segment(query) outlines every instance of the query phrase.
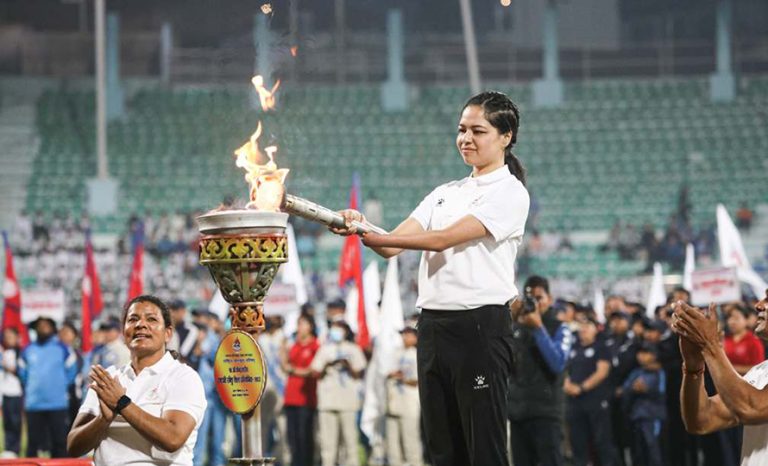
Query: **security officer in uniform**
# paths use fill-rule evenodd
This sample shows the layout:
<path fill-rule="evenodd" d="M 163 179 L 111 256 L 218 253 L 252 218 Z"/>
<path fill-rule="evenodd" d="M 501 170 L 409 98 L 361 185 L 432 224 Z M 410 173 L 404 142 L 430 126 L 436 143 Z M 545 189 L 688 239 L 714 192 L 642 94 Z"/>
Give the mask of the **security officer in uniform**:
<path fill-rule="evenodd" d="M 634 333 L 630 328 L 631 317 L 624 310 L 618 310 L 609 315 L 609 331 L 605 339 L 605 345 L 610 352 L 611 360 L 611 368 L 609 376 L 609 382 L 612 390 L 611 409 L 611 416 L 614 433 L 614 440 L 618 454 L 619 465 L 624 465 L 624 452 L 631 447 L 632 438 L 629 420 L 622 404 L 622 386 L 632 370 L 638 367 L 636 356 L 640 344 L 635 337 Z"/>
<path fill-rule="evenodd" d="M 614 466 L 616 458 L 612 437 L 610 406 L 611 388 L 607 378 L 610 372 L 611 356 L 603 341 L 598 338 L 597 321 L 587 318 L 580 322 L 578 342 L 570 352 L 568 371 L 564 386 L 565 393 L 568 397 L 566 417 L 570 434 L 574 466 L 586 466 L 588 461 L 590 443 L 601 466 Z"/>
<path fill-rule="evenodd" d="M 556 311 L 552 307 L 553 300 L 550 295 L 548 279 L 538 276 L 531 276 L 525 283 L 525 299 L 518 299 L 512 302 L 515 375 L 510 380 L 508 411 L 511 428 L 511 446 L 514 466 L 532 465 L 557 466 L 564 464 L 561 445 L 564 407 L 564 395 L 563 391 L 564 371 L 573 339 L 570 328 L 558 319 Z"/>

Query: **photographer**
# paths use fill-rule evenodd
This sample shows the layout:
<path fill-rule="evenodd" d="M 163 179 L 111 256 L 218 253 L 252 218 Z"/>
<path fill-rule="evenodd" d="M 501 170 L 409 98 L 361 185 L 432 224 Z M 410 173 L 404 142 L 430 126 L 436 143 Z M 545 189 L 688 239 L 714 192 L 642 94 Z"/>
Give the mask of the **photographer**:
<path fill-rule="evenodd" d="M 552 307 L 553 300 L 549 292 L 549 284 L 546 278 L 532 275 L 525 283 L 525 296 L 512 302 L 510 306 L 513 319 L 513 340 L 515 372 L 510 382 L 509 399 L 509 417 L 511 425 L 511 445 L 514 466 L 539 465 L 563 465 L 563 457 L 561 448 L 564 405 L 563 383 L 564 371 L 573 339 L 570 329 L 557 318 L 557 313 Z"/>

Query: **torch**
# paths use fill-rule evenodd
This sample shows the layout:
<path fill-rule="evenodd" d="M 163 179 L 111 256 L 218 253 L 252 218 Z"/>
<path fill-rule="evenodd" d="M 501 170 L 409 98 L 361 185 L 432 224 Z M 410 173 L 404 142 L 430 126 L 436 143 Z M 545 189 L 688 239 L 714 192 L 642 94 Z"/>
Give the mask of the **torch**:
<path fill-rule="evenodd" d="M 236 165 L 246 171 L 245 179 L 250 184 L 250 200 L 245 209 L 215 210 L 197 218 L 200 234 L 200 263 L 206 267 L 223 297 L 230 305 L 231 330 L 222 338 L 215 356 L 214 371 L 216 389 L 225 407 L 242 416 L 241 428 L 243 458 L 230 458 L 231 463 L 253 466 L 275 463 L 275 458 L 263 457 L 261 425 L 260 402 L 267 383 L 267 363 L 255 337 L 265 329 L 263 303 L 281 264 L 288 260 L 286 227 L 289 213 L 335 228 L 345 228 L 345 221 L 342 215 L 305 199 L 287 194 L 283 185 L 289 169 L 278 168 L 274 161 L 276 146 L 265 147 L 262 153 L 257 142 L 263 129 L 259 121 L 256 131 L 246 143 L 234 152 L 237 156 Z M 260 75 L 252 79 L 265 112 L 274 106 L 274 93 L 277 89 L 279 82 L 269 91 Z M 351 222 L 360 234 L 371 232 L 386 234 L 384 230 L 367 222 Z M 262 164 L 264 154 L 269 160 Z"/>
<path fill-rule="evenodd" d="M 225 300 L 231 305 L 229 313 L 233 327 L 223 338 L 216 352 L 214 370 L 216 389 L 223 403 L 229 410 L 242 415 L 241 429 L 243 458 L 230 458 L 231 463 L 250 465 L 274 464 L 275 458 L 263 458 L 260 403 L 267 381 L 267 363 L 255 337 L 265 328 L 263 302 L 281 264 L 287 262 L 287 237 L 285 233 L 288 217 L 286 213 L 242 209 L 216 211 L 197 217 L 200 234 L 200 263 L 206 266 Z"/>
<path fill-rule="evenodd" d="M 283 211 L 333 228 L 346 228 L 345 218 L 339 213 L 300 197 L 285 193 L 281 207 Z M 387 234 L 386 230 L 367 222 L 352 221 L 351 223 L 357 230 L 358 234 L 363 234 L 371 232 L 379 234 Z"/>

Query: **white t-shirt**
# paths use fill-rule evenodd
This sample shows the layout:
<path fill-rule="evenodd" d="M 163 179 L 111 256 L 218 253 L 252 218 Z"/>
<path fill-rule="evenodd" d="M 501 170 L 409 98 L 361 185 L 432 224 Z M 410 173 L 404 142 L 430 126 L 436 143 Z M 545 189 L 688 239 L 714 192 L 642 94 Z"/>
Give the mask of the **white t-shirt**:
<path fill-rule="evenodd" d="M 361 408 L 362 390 L 362 379 L 355 379 L 345 370 L 341 370 L 338 365 L 329 366 L 324 376 L 318 380 L 317 389 L 318 409 L 332 411 L 356 411 Z M 321 372 L 328 363 L 341 359 L 347 359 L 354 371 L 363 371 L 366 367 L 366 359 L 360 347 L 350 341 L 344 341 L 340 343 L 327 342 L 322 345 L 316 354 L 310 366 L 313 371 Z"/>
<path fill-rule="evenodd" d="M 759 425 L 744 425 L 743 430 L 743 437 L 741 455 L 741 466 L 763 466 L 768 464 L 768 423 Z M 768 361 L 764 361 L 750 369 L 743 377 L 749 384 L 762 391 L 768 383 Z"/>
<path fill-rule="evenodd" d="M 0 395 L 7 397 L 22 397 L 22 387 L 18 376 L 12 372 L 3 369 L 2 374 L 2 381 L 0 385 Z M 17 352 L 11 349 L 3 350 L 2 357 L 2 361 L 3 365 L 15 370 L 17 366 Z"/>
<path fill-rule="evenodd" d="M 170 353 L 166 353 L 160 361 L 142 370 L 137 376 L 129 363 L 119 369 L 113 366 L 107 369 L 110 375 L 118 374 L 118 380 L 126 389 L 126 395 L 139 407 L 153 416 L 160 417 L 165 411 L 176 410 L 190 414 L 196 422 L 195 428 L 183 446 L 175 452 L 168 452 L 154 446 L 119 415 L 110 425 L 106 437 L 95 450 L 94 461 L 96 465 L 193 465 L 193 450 L 201 422 L 207 405 L 202 382 L 199 376 L 192 368 L 173 359 Z M 89 389 L 79 412 L 100 416 L 100 411 L 97 396 L 94 391 Z"/>
<path fill-rule="evenodd" d="M 418 287 L 419 295 L 416 306 L 422 309 L 447 310 L 466 310 L 494 304 L 504 304 L 519 293 L 514 285 L 515 275 L 514 265 L 518 249 L 521 243 L 530 203 L 529 194 L 520 181 L 504 166 L 490 173 L 477 177 L 469 177 L 439 186 L 423 200 L 411 215 L 426 230 L 440 230 L 448 227 L 467 215 L 477 218 L 490 232 L 490 236 L 464 243 L 441 252 L 423 252 L 420 264 Z"/>

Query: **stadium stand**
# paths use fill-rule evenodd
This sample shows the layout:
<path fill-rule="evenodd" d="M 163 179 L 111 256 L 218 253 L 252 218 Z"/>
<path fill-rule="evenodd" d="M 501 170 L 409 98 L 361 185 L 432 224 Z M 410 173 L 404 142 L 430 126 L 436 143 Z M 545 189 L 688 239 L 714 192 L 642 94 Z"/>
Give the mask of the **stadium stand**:
<path fill-rule="evenodd" d="M 126 118 L 109 124 L 110 173 L 121 181 L 120 216 L 94 220 L 97 232 L 123 227 L 129 215 L 206 209 L 218 204 L 225 196 L 245 197 L 247 190 L 242 174 L 235 166 L 232 151 L 246 141 L 260 118 L 265 126 L 261 144 L 278 143 L 277 164 L 291 168 L 288 190 L 333 208 L 345 208 L 353 172 L 360 173 L 364 197 L 374 195 L 384 204 L 384 225 L 390 228 L 407 215 L 431 186 L 467 173 L 453 146 L 458 109 L 470 91 L 460 87 L 434 87 L 417 92 L 410 112 L 389 114 L 380 108 L 378 87 L 297 88 L 282 87 L 278 112 L 262 115 L 252 110 L 248 88 L 143 89 L 129 98 Z M 661 229 L 674 209 L 682 186 L 688 183 L 694 226 L 710 224 L 717 201 L 734 210 L 742 201 L 753 205 L 768 202 L 765 192 L 752 188 L 768 165 L 763 148 L 768 146 L 768 77 L 742 77 L 739 83 L 739 98 L 728 104 L 711 103 L 706 79 L 598 80 L 567 84 L 565 105 L 557 109 L 533 109 L 528 86 L 491 86 L 508 93 L 522 106 L 522 124 L 517 153 L 529 169 L 529 184 L 538 205 L 536 227 L 543 231 L 607 231 L 617 219 L 634 219 L 637 226 L 648 222 Z M 84 205 L 86 179 L 94 175 L 95 164 L 92 146 L 93 95 L 87 91 L 46 92 L 39 100 L 37 121 L 41 142 L 28 189 L 27 210 L 80 212 Z M 638 262 L 624 262 L 593 247 L 582 247 L 545 263 L 543 273 L 563 273 L 580 263 L 584 274 L 615 275 L 638 273 Z M 335 267 L 338 250 L 319 250 L 313 260 L 318 268 Z"/>

